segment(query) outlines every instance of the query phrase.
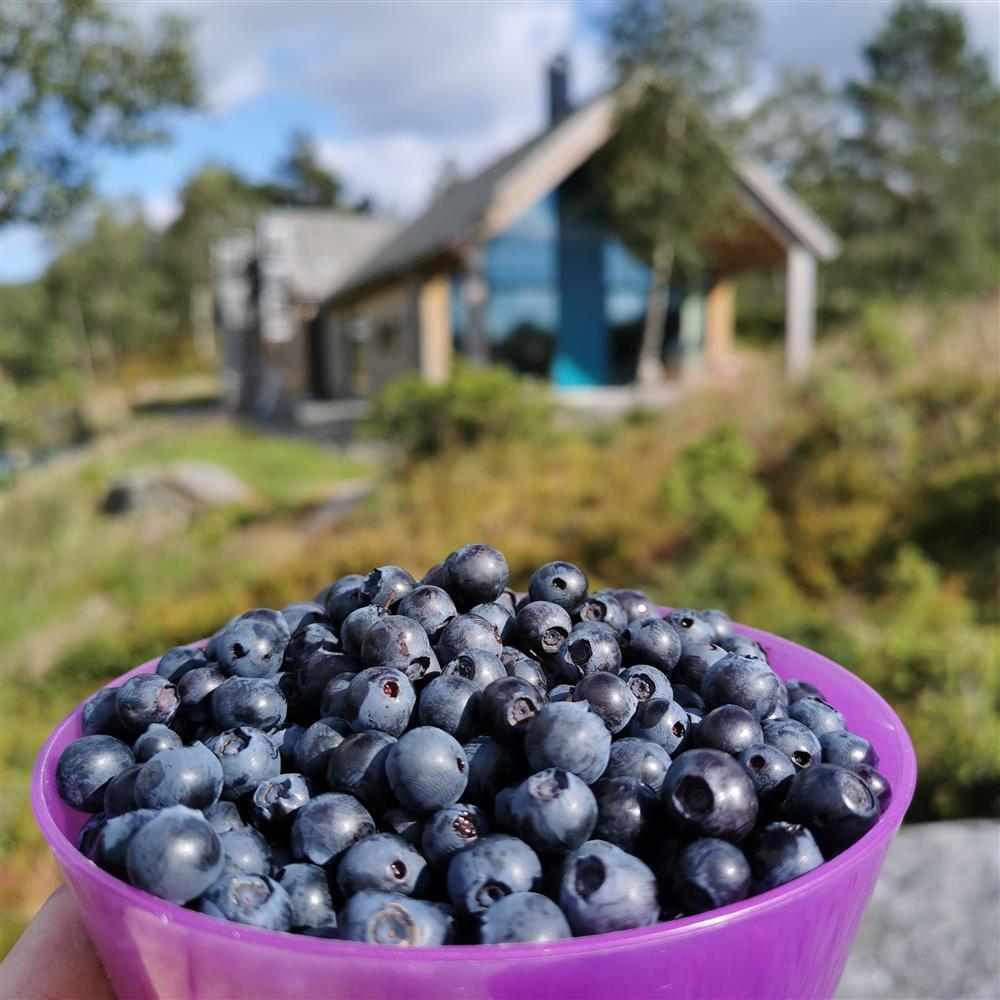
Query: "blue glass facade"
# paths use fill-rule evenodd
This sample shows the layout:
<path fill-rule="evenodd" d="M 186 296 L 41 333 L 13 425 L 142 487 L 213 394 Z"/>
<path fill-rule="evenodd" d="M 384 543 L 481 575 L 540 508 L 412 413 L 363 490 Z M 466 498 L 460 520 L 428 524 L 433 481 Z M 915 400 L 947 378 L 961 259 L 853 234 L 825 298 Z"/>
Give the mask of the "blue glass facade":
<path fill-rule="evenodd" d="M 581 171 L 527 210 L 484 246 L 484 268 L 488 291 L 484 319 L 491 360 L 508 364 L 520 371 L 547 377 L 561 387 L 628 383 L 634 378 L 650 279 L 649 269 L 626 249 L 610 231 L 589 192 L 585 174 Z M 467 312 L 460 274 L 452 280 L 452 318 L 457 350 L 463 350 Z M 676 310 L 671 307 L 667 330 L 676 325 Z"/>

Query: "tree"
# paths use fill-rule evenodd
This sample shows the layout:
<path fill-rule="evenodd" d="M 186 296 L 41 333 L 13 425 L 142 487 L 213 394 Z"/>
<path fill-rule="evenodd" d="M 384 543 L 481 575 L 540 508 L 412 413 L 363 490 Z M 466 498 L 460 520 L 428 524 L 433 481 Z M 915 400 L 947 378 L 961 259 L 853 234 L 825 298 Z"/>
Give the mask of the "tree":
<path fill-rule="evenodd" d="M 746 81 L 755 19 L 750 5 L 733 3 L 691 3 L 684 0 L 625 0 L 616 6 L 609 26 L 608 47 L 619 80 L 615 135 L 605 152 L 602 174 L 612 223 L 627 246 L 650 265 L 652 273 L 637 376 L 643 385 L 663 380 L 661 358 L 665 324 L 666 292 L 676 268 L 694 274 L 704 265 L 705 239 L 717 231 L 733 201 L 732 173 L 724 142 L 733 127 L 732 99 Z"/>
<path fill-rule="evenodd" d="M 195 107 L 199 90 L 191 55 L 191 36 L 187 23 L 175 17 L 162 17 L 149 38 L 102 0 L 49 0 L 43 3 L 10 0 L 0 5 L 0 72 L 3 78 L 3 98 L 0 113 L 2 192 L 0 196 L 0 225 L 16 221 L 44 224 L 64 220 L 90 191 L 89 159 L 97 148 L 133 149 L 167 139 L 164 112 Z"/>
<path fill-rule="evenodd" d="M 984 57 L 970 50 L 961 13 L 918 0 L 904 0 L 894 8 L 882 30 L 865 50 L 866 75 L 850 83 L 845 94 L 859 126 L 844 148 L 854 194 L 844 224 L 858 284 L 869 289 L 874 282 L 897 293 L 924 292 L 960 292 L 995 283 L 1000 247 L 1000 175 L 1000 94 Z"/>
<path fill-rule="evenodd" d="M 316 142 L 306 133 L 300 131 L 293 134 L 288 154 L 280 161 L 275 172 L 274 180 L 261 186 L 260 191 L 266 201 L 276 205 L 335 208 L 340 204 L 342 186 L 340 180 L 320 164 Z"/>

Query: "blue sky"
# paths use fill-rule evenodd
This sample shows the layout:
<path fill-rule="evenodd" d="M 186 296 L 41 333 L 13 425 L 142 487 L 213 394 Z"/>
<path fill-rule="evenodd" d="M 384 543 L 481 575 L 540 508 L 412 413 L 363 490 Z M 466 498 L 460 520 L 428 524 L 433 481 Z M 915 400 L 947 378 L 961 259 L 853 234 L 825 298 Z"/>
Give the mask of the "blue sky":
<path fill-rule="evenodd" d="M 324 162 L 344 179 L 352 195 L 372 195 L 381 209 L 406 217 L 422 207 L 445 160 L 451 159 L 464 171 L 474 170 L 542 125 L 544 118 L 543 64 L 558 50 L 570 53 L 573 97 L 583 98 L 606 82 L 598 25 L 607 0 L 479 0 L 475 3 L 423 0 L 326 3 L 312 0 L 114 0 L 120 10 L 145 25 L 167 11 L 195 20 L 198 58 L 205 87 L 206 109 L 174 119 L 172 144 L 130 155 L 102 155 L 95 163 L 99 193 L 110 199 L 135 199 L 153 224 L 166 225 L 177 211 L 176 189 L 206 160 L 228 163 L 255 177 L 264 177 L 285 150 L 290 132 L 303 128 L 317 137 Z M 815 67 L 837 82 L 858 69 L 860 49 L 887 15 L 891 4 L 877 0 L 756 0 L 762 26 L 758 48 L 760 89 L 785 65 Z M 52 252 L 45 235 L 32 227 L 10 227 L 0 238 L 0 281 L 24 281 L 37 276 Z M 992 0 L 951 0 L 965 16 L 971 37 L 997 67 L 1000 39 L 1000 5 Z"/>

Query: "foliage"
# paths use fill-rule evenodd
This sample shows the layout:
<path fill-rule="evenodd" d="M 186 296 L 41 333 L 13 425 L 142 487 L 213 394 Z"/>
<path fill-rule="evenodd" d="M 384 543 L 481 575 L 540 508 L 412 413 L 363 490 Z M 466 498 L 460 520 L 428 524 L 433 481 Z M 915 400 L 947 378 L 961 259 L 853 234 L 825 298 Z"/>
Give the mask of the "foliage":
<path fill-rule="evenodd" d="M 144 35 L 111 4 L 97 0 L 50 0 L 44 3 L 4 3 L 0 8 L 0 71 L 4 78 L 4 98 L 0 121 L 3 151 L 0 161 L 4 178 L 0 210 L 0 225 L 14 221 L 49 223 L 64 219 L 90 192 L 90 156 L 99 148 L 135 149 L 145 144 L 166 141 L 166 112 L 194 107 L 198 100 L 198 86 L 192 60 L 189 25 L 177 17 L 162 17 L 149 37 Z"/>
<path fill-rule="evenodd" d="M 431 385 L 418 375 L 407 376 L 392 383 L 373 402 L 371 422 L 372 433 L 396 446 L 409 460 L 441 454 L 457 448 L 482 442 L 537 437 L 549 420 L 552 408 L 542 388 L 515 375 L 507 368 L 477 368 L 458 363 L 450 378 L 442 384 Z"/>
<path fill-rule="evenodd" d="M 261 186 L 260 191 L 265 200 L 273 204 L 301 207 L 334 208 L 341 204 L 342 186 L 340 180 L 320 164 L 316 142 L 307 133 L 299 131 L 292 135 L 288 153 L 277 166 L 274 180 Z"/>

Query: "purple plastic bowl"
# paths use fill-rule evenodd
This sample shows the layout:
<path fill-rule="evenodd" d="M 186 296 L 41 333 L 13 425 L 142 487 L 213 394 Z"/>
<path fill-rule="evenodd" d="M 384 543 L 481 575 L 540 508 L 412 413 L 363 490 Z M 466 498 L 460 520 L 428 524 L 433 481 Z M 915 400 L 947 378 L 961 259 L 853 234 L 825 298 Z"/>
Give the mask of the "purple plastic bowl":
<path fill-rule="evenodd" d="M 913 795 L 916 776 L 915 754 L 905 728 L 887 703 L 860 679 L 823 656 L 769 633 L 739 626 L 763 644 L 778 675 L 814 682 L 844 715 L 850 728 L 872 741 L 894 794 L 889 808 L 869 833 L 841 855 L 788 885 L 706 914 L 640 929 L 540 945 L 469 946 L 405 949 L 268 932 L 218 920 L 149 896 L 107 874 L 75 849 L 75 837 L 86 818 L 60 801 L 54 773 L 63 747 L 81 735 L 79 706 L 56 729 L 41 750 L 32 775 L 32 799 L 37 821 L 80 905 L 82 915 L 119 997 L 226 998 L 274 997 L 419 998 L 463 997 L 522 998 L 526 996 L 578 1000 L 603 997 L 770 998 L 832 997 L 886 853 Z M 156 667 L 155 659 L 122 676 L 116 683 Z"/>

